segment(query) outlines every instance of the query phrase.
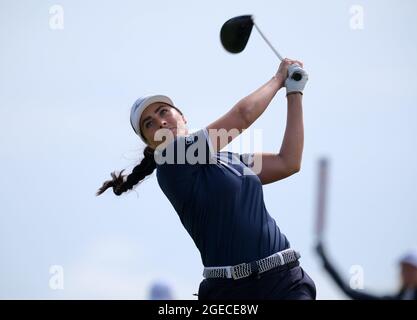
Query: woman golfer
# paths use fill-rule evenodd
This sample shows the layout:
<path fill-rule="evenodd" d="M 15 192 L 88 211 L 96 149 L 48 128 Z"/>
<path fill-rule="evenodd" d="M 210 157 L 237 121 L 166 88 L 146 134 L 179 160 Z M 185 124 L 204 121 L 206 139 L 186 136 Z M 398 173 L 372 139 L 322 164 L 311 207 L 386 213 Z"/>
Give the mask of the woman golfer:
<path fill-rule="evenodd" d="M 162 190 L 174 207 L 183 225 L 199 249 L 204 267 L 203 274 L 205 279 L 199 284 L 198 299 L 316 299 L 315 284 L 299 265 L 299 253 L 290 247 L 290 243 L 269 214 L 264 203 L 262 185 L 283 179 L 299 171 L 302 158 L 303 138 L 302 92 L 308 79 L 300 61 L 285 59 L 272 79 L 255 91 L 241 100 L 219 119 L 194 133 L 188 133 L 186 118 L 168 97 L 160 95 L 141 97 L 132 106 L 130 120 L 135 132 L 147 146 L 144 150 L 144 157 L 129 175 L 112 173 L 112 180 L 106 181 L 98 191 L 98 196 L 111 186 L 115 194 L 119 195 L 133 188 L 156 169 L 157 180 Z M 244 130 L 248 128 L 265 110 L 277 92 L 285 86 L 288 109 L 286 129 L 279 153 L 240 154 L 220 151 Z M 298 82 L 291 78 L 295 70 L 303 76 Z"/>

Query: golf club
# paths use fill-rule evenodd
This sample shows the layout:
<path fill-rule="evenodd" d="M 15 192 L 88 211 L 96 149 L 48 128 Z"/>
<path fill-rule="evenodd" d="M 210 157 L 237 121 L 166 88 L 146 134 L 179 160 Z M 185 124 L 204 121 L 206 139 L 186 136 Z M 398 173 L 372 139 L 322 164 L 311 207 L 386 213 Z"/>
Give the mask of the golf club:
<path fill-rule="evenodd" d="M 279 52 L 274 48 L 255 23 L 252 15 L 242 15 L 230 19 L 224 23 L 222 27 L 220 32 L 220 36 L 221 42 L 226 51 L 233 53 L 238 53 L 242 52 L 245 48 L 249 39 L 253 26 L 256 28 L 261 36 L 279 59 L 281 62 L 283 58 Z M 292 79 L 298 81 L 302 79 L 302 74 L 297 72 L 292 75 Z"/>

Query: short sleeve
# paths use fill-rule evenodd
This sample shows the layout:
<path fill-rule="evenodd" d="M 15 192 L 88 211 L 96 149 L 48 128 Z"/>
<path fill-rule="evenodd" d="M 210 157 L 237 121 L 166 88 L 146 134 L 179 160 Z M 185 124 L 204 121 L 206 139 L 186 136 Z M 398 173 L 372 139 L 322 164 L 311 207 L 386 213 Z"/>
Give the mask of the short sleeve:
<path fill-rule="evenodd" d="M 216 163 L 214 154 L 214 150 L 206 128 L 203 128 L 193 133 L 183 136 L 176 137 L 172 142 L 168 142 L 164 147 L 155 149 L 155 160 L 157 165 L 172 164 L 199 165 L 212 163 Z"/>

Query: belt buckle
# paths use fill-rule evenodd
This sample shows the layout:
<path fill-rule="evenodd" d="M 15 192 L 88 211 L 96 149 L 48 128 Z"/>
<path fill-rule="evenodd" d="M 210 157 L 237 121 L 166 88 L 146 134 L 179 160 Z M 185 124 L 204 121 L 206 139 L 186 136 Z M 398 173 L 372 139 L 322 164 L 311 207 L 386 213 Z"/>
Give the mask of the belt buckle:
<path fill-rule="evenodd" d="M 241 263 L 241 264 L 233 266 L 231 272 L 232 277 L 235 281 L 236 280 L 247 277 L 251 274 L 250 266 L 249 268 L 249 272 L 246 276 L 246 274 L 244 274 L 240 276 L 235 274 L 235 269 L 243 268 L 248 264 L 246 263 Z M 243 273 L 244 273 L 244 271 L 240 272 Z"/>

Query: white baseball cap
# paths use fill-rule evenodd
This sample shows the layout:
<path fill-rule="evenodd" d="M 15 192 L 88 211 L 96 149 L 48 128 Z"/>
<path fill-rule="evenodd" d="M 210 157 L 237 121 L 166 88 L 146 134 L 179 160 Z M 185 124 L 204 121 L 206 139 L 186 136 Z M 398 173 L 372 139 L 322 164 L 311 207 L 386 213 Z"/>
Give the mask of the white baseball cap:
<path fill-rule="evenodd" d="M 142 134 L 140 129 L 140 125 L 139 121 L 143 112 L 147 107 L 153 103 L 158 102 L 162 102 L 170 105 L 175 108 L 172 100 L 168 97 L 164 95 L 147 95 L 137 99 L 131 108 L 130 120 L 132 127 L 135 132 L 141 139 L 146 145 L 147 143 L 145 138 Z"/>
<path fill-rule="evenodd" d="M 409 251 L 402 256 L 400 260 L 400 263 L 404 263 L 409 264 L 415 267 L 417 267 L 417 249 L 415 249 Z"/>

